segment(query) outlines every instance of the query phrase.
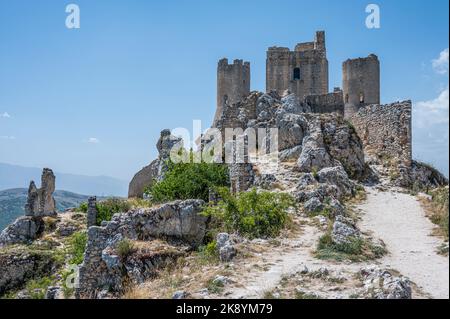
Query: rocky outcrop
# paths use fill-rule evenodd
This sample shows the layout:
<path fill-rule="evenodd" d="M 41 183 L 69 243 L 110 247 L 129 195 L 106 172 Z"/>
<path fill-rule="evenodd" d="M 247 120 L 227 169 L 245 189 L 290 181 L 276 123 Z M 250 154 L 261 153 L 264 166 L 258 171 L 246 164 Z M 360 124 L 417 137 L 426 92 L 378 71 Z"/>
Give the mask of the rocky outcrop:
<path fill-rule="evenodd" d="M 398 169 L 398 173 L 394 173 L 393 176 L 394 176 L 392 181 L 394 185 L 402 187 L 409 188 L 413 189 L 417 191 L 419 190 L 426 191 L 426 190 L 438 187 L 447 186 L 449 183 L 448 179 L 441 173 L 438 170 L 427 164 L 415 161 L 412 161 L 411 166 L 403 166 L 401 165 L 397 168 L 391 168 L 394 170 Z"/>
<path fill-rule="evenodd" d="M 27 202 L 25 206 L 25 210 L 26 216 L 33 216 L 37 217 L 50 216 L 56 216 L 56 205 L 53 196 L 55 189 L 55 176 L 52 170 L 47 168 L 44 168 L 41 178 L 41 187 L 42 188 L 38 189 L 33 181 L 31 181 L 29 186 Z"/>
<path fill-rule="evenodd" d="M 207 218 L 199 214 L 204 203 L 200 200 L 188 200 L 169 203 L 153 208 L 132 210 L 126 213 L 114 215 L 111 221 L 102 223 L 101 227 L 93 226 L 88 229 L 88 239 L 84 259 L 79 271 L 80 284 L 79 295 L 91 296 L 100 287 L 109 287 L 114 291 L 120 291 L 123 287 L 123 281 L 128 278 L 135 280 L 149 277 L 154 271 L 146 269 L 159 260 L 161 265 L 165 264 L 165 260 L 171 260 L 178 256 L 177 252 L 186 248 L 170 249 L 157 249 L 161 254 L 154 255 L 155 251 L 138 251 L 137 256 L 135 252 L 128 254 L 124 257 L 123 246 L 122 242 L 129 240 L 150 242 L 159 239 L 163 239 L 176 246 L 185 247 L 197 247 L 202 243 L 206 230 Z"/>
<path fill-rule="evenodd" d="M 0 296 L 9 290 L 21 288 L 28 280 L 48 275 L 51 273 L 54 261 L 51 255 L 52 254 L 40 252 L 31 252 L 24 250 L 14 250 L 10 251 L 0 252 Z"/>
<path fill-rule="evenodd" d="M 174 146 L 181 145 L 182 140 L 179 138 L 171 135 L 170 130 L 163 130 L 157 143 L 157 149 L 159 153 L 159 157 L 137 173 L 136 173 L 129 185 L 128 198 L 142 198 L 146 187 L 151 186 L 154 182 L 162 179 L 167 168 L 166 162 L 170 157 L 170 153 Z"/>
<path fill-rule="evenodd" d="M 338 245 L 346 244 L 350 243 L 353 239 L 359 238 L 360 233 L 353 221 L 340 215 L 338 215 L 335 220 L 331 234 L 333 242 Z"/>
<path fill-rule="evenodd" d="M 0 247 L 13 244 L 27 244 L 31 242 L 39 236 L 43 232 L 44 228 L 44 223 L 41 217 L 24 216 L 17 219 L 0 233 Z"/>
<path fill-rule="evenodd" d="M 360 274 L 362 278 L 364 286 L 365 294 L 366 298 L 383 299 L 412 299 L 412 293 L 411 284 L 408 278 L 402 276 L 398 277 L 393 275 L 390 271 L 374 266 L 369 266 L 361 269 Z"/>
<path fill-rule="evenodd" d="M 219 257 L 222 262 L 230 262 L 236 255 L 236 250 L 232 242 L 228 233 L 219 233 L 217 236 L 216 240 Z"/>

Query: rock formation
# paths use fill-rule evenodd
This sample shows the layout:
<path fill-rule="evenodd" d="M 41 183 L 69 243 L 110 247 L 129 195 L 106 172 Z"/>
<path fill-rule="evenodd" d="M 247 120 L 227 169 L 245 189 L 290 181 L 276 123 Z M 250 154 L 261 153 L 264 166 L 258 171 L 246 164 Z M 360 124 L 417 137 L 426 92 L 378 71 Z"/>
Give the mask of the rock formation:
<path fill-rule="evenodd" d="M 167 258 L 172 263 L 187 247 L 196 247 L 201 244 L 205 235 L 207 218 L 199 214 L 204 204 L 202 200 L 189 200 L 185 201 L 177 201 L 153 208 L 132 210 L 122 214 L 116 214 L 110 222 L 104 222 L 101 227 L 93 226 L 88 229 L 88 240 L 83 263 L 80 268 L 79 275 L 79 296 L 91 296 L 101 287 L 108 286 L 113 291 L 118 292 L 122 290 L 124 281 L 128 278 L 135 282 L 140 282 L 154 274 L 156 264 L 165 263 Z M 142 251 L 138 253 L 132 252 L 126 256 L 120 256 L 119 247 L 124 240 L 145 241 L 152 247 L 151 252 Z M 166 244 L 159 243 L 156 239 L 164 239 L 179 248 L 172 248 Z"/>
<path fill-rule="evenodd" d="M 135 174 L 129 185 L 128 198 L 142 198 L 146 187 L 151 186 L 155 180 L 160 180 L 163 176 L 166 169 L 166 162 L 170 157 L 170 152 L 174 146 L 180 145 L 181 139 L 170 134 L 170 130 L 165 130 L 161 131 L 160 137 L 157 143 L 157 147 L 159 154 L 158 158 L 150 163 L 150 164 Z"/>
<path fill-rule="evenodd" d="M 56 208 L 55 201 L 53 197 L 53 194 L 55 190 L 55 176 L 52 170 L 47 168 L 44 168 L 41 178 L 41 187 L 42 188 L 38 189 L 33 181 L 31 181 L 29 186 L 27 202 L 25 208 L 26 216 L 33 216 L 37 217 L 50 216 L 56 216 Z"/>

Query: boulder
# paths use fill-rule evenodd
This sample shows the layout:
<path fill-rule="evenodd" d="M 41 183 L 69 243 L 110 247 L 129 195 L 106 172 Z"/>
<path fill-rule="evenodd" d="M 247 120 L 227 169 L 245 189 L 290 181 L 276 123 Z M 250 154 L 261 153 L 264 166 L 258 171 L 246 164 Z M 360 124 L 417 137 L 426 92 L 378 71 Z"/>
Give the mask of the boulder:
<path fill-rule="evenodd" d="M 145 188 L 151 186 L 156 178 L 159 170 L 159 160 L 157 159 L 152 162 L 152 163 L 145 167 L 135 174 L 129 185 L 128 196 L 130 198 L 143 198 L 143 193 L 144 195 Z"/>
<path fill-rule="evenodd" d="M 321 211 L 324 209 L 324 205 L 323 204 L 317 197 L 314 197 L 310 199 L 304 204 L 304 208 L 307 213 L 316 213 Z"/>
<path fill-rule="evenodd" d="M 16 244 L 25 244 L 29 243 L 38 237 L 43 231 L 45 226 L 41 217 L 24 216 L 17 219 L 0 233 L 0 247 L 7 245 Z"/>
<path fill-rule="evenodd" d="M 364 285 L 364 293 L 368 298 L 383 299 L 412 299 L 412 294 L 411 283 L 408 278 L 401 276 L 398 277 L 393 275 L 390 271 L 374 266 L 368 266 L 360 270 L 360 274 Z"/>
<path fill-rule="evenodd" d="M 230 238 L 229 234 L 225 233 L 219 233 L 216 238 L 217 246 L 218 254 L 219 252 L 219 257 L 222 262 L 228 262 L 232 260 L 236 255 L 236 250 Z"/>
<path fill-rule="evenodd" d="M 357 229 L 355 224 L 349 219 L 339 215 L 337 216 L 333 225 L 332 234 L 331 234 L 333 242 L 338 245 L 350 243 L 354 238 L 359 238 L 360 234 L 359 230 Z"/>
<path fill-rule="evenodd" d="M 320 183 L 325 183 L 329 184 L 334 185 L 338 188 L 339 192 L 338 196 L 339 198 L 353 195 L 355 190 L 355 185 L 349 178 L 346 172 L 342 166 L 331 167 L 325 168 L 321 170 L 317 173 L 317 178 Z"/>

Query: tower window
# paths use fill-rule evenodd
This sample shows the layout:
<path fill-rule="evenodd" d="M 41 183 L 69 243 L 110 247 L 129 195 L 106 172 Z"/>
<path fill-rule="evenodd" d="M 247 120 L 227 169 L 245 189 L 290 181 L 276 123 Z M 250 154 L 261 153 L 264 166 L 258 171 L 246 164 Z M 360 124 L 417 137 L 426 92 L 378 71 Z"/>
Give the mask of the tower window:
<path fill-rule="evenodd" d="M 300 68 L 294 68 L 293 75 L 293 79 L 296 80 L 300 80 Z"/>
<path fill-rule="evenodd" d="M 365 103 L 364 100 L 364 94 L 362 93 L 360 93 L 360 97 L 359 100 L 361 104 Z"/>
<path fill-rule="evenodd" d="M 349 96 L 347 93 L 345 96 L 345 103 L 348 103 L 349 101 Z"/>

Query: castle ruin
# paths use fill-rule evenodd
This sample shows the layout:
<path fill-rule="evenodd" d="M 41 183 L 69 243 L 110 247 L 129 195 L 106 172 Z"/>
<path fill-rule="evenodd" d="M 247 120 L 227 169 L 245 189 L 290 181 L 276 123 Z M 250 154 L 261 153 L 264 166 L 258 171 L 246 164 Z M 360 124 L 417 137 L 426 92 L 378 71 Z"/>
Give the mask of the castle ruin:
<path fill-rule="evenodd" d="M 280 97 L 289 94 L 295 94 L 303 104 L 307 105 L 312 113 L 339 113 L 348 119 L 363 106 L 380 103 L 380 65 L 377 55 L 371 54 L 365 58 L 349 59 L 343 63 L 342 82 L 342 88 L 334 88 L 333 92 L 329 92 L 329 77 L 325 35 L 325 31 L 317 31 L 314 41 L 297 44 L 292 52 L 289 48 L 273 46 L 268 49 L 266 63 L 266 93 L 276 92 Z M 231 113 L 227 109 L 240 102 L 250 94 L 250 63 L 242 60 L 234 60 L 233 64 L 229 64 L 225 57 L 218 62 L 217 75 L 217 107 L 212 127 L 216 127 L 224 113 Z"/>

